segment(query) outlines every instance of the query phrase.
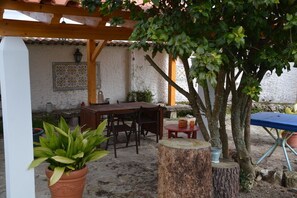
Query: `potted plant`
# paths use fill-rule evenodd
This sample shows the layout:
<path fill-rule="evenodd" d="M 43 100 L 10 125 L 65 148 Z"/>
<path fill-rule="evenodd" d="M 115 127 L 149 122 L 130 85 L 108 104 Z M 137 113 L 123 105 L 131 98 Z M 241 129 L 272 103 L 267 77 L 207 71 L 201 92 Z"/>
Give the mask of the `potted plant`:
<path fill-rule="evenodd" d="M 29 166 L 29 168 L 34 168 L 44 162 L 50 163 L 46 170 L 46 174 L 48 178 L 49 187 L 51 192 L 52 198 L 59 197 L 64 197 L 81 198 L 82 196 L 87 172 L 87 168 L 86 164 L 91 161 L 97 160 L 107 155 L 108 151 L 97 148 L 99 145 L 108 139 L 103 135 L 103 131 L 106 127 L 107 121 L 103 121 L 95 130 L 87 130 L 82 132 L 80 127 L 78 126 L 73 130 L 70 129 L 65 120 L 61 117 L 57 127 L 46 122 L 43 123 L 43 127 L 45 132 L 44 136 L 40 137 L 40 141 L 34 149 L 34 159 Z M 72 181 L 72 184 L 67 183 Z"/>
<path fill-rule="evenodd" d="M 53 124 L 58 122 L 59 121 L 55 119 L 54 116 L 50 115 L 45 115 L 47 116 L 38 117 L 34 116 L 32 120 L 33 132 L 33 143 L 35 147 L 36 142 L 39 143 L 39 137 L 43 135 L 44 133 L 43 125 L 43 121 L 45 121 L 49 123 Z"/>
<path fill-rule="evenodd" d="M 146 102 L 151 103 L 153 100 L 153 96 L 154 96 L 152 92 L 148 89 L 146 89 L 142 91 L 132 91 L 128 93 L 127 97 L 127 101 L 130 102 Z"/>

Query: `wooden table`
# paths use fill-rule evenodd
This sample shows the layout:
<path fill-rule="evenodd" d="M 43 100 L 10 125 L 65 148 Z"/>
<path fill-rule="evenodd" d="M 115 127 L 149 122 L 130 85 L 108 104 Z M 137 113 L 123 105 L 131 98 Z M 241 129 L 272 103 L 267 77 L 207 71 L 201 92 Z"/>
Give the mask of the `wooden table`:
<path fill-rule="evenodd" d="M 141 108 L 139 107 L 147 107 L 145 108 L 157 107 L 157 105 L 155 104 L 143 102 L 134 102 L 130 103 L 109 104 L 105 105 L 94 105 L 81 107 L 80 118 L 80 125 L 84 127 L 85 128 L 89 128 L 96 129 L 102 120 L 102 118 L 101 120 L 102 115 L 109 115 L 124 112 L 128 110 L 134 109 L 136 110 Z M 159 125 L 159 129 L 156 129 L 156 126 L 150 125 L 145 125 L 143 126 L 145 129 L 150 131 L 155 132 L 159 131 L 159 135 L 161 140 L 163 136 L 163 108 L 160 108 L 159 117 L 160 120 Z"/>
<path fill-rule="evenodd" d="M 185 128 L 180 128 L 179 129 L 178 124 L 170 124 L 165 126 L 165 129 L 168 130 L 168 138 L 169 140 L 172 136 L 173 138 L 173 133 L 175 134 L 175 138 L 177 138 L 179 132 L 186 133 L 188 138 L 197 139 L 197 131 L 199 131 L 200 130 L 198 126 L 190 127 L 189 126 Z M 192 138 L 191 136 L 192 134 Z"/>

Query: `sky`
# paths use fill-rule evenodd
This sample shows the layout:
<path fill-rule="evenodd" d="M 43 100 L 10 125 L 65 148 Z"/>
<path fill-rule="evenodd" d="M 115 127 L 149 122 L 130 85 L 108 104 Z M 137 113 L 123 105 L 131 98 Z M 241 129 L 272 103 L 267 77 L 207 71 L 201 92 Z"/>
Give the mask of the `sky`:
<path fill-rule="evenodd" d="M 17 11 L 11 10 L 9 10 L 5 9 L 4 11 L 3 18 L 6 19 L 22 20 L 33 21 L 38 21 L 34 19 Z M 63 20 L 68 24 L 80 24 L 76 22 L 69 19 L 63 17 L 61 20 Z"/>
<path fill-rule="evenodd" d="M 6 10 L 5 8 L 3 16 L 4 19 L 11 19 L 22 20 L 37 21 L 33 19 L 32 18 L 25 15 L 19 12 L 12 10 Z"/>

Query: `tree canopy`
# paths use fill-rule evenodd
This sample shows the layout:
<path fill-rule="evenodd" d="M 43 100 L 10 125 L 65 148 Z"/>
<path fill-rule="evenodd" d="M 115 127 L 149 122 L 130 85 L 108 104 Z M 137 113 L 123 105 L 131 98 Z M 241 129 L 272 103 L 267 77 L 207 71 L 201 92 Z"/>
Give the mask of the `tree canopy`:
<path fill-rule="evenodd" d="M 296 28 L 297 24 L 297 2 L 293 0 L 210 0 L 206 1 L 194 0 L 143 0 L 143 2 L 126 0 L 108 0 L 102 1 L 82 0 L 83 5 L 93 12 L 97 9 L 106 14 L 120 9 L 129 10 L 131 14 L 131 18 L 137 22 L 130 39 L 136 42 L 131 47 L 147 51 L 151 48 L 153 58 L 156 53 L 165 51 L 173 57 L 182 59 L 188 84 L 189 91 L 184 90 L 169 79 L 164 78 L 179 91 L 187 97 L 194 111 L 205 140 L 213 139 L 215 145 L 219 145 L 219 138 L 223 144 L 224 156 L 228 158 L 228 141 L 226 133 L 225 120 L 227 100 L 231 92 L 232 98 L 231 117 L 233 138 L 239 158 L 239 163 L 246 179 L 246 188 L 249 189 L 252 185 L 254 178 L 254 170 L 251 162 L 249 142 L 249 119 L 252 100 L 257 100 L 261 90 L 260 82 L 267 71 L 275 71 L 279 76 L 284 69 L 290 69 L 289 62 L 297 62 Z M 194 79 L 203 87 L 204 99 L 200 96 L 193 86 Z M 159 68 L 148 54 L 146 57 L 155 69 Z M 124 21 L 116 17 L 111 24 L 117 24 Z M 214 101 L 211 100 L 210 84 L 214 90 Z M 202 119 L 204 113 L 209 123 L 204 123 Z M 166 73 L 158 72 L 166 78 Z M 190 57 L 193 64 L 188 63 Z"/>

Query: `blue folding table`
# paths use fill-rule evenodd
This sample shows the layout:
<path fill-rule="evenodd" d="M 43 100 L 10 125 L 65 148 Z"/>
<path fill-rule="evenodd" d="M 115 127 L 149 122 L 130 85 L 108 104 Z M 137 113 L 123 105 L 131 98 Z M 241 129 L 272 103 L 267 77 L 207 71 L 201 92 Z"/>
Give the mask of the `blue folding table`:
<path fill-rule="evenodd" d="M 277 146 L 281 146 L 283 150 L 288 166 L 288 170 L 292 171 L 289 158 L 286 149 L 287 146 L 296 156 L 297 154 L 297 153 L 291 146 L 287 144 L 287 139 L 289 139 L 293 134 L 297 132 L 297 115 L 292 114 L 288 114 L 269 112 L 261 112 L 259 113 L 251 114 L 251 125 L 253 125 L 262 126 L 272 137 L 275 141 L 274 145 L 267 150 L 264 154 L 256 163 L 257 164 L 258 164 L 264 159 L 272 154 L 275 150 Z M 280 135 L 279 130 L 285 130 L 291 134 L 287 135 L 289 136 L 283 137 Z M 276 135 L 276 136 L 272 134 L 271 130 L 267 128 L 275 129 Z"/>

